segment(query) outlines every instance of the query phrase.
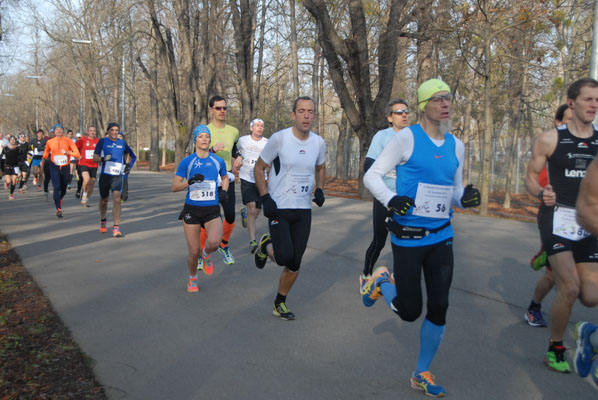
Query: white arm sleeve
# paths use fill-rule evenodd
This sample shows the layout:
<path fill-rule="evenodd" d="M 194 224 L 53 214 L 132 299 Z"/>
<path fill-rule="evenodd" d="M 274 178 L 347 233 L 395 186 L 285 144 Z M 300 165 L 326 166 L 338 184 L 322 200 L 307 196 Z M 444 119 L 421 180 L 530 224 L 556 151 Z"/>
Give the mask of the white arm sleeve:
<path fill-rule="evenodd" d="M 390 199 L 397 195 L 387 187 L 382 178 L 386 174 L 397 166 L 406 163 L 410 157 L 413 151 L 414 143 L 413 134 L 409 128 L 405 128 L 391 138 L 380 155 L 368 170 L 364 176 L 364 183 L 374 197 L 384 205 L 387 206 Z"/>
<path fill-rule="evenodd" d="M 458 160 L 459 164 L 454 177 L 454 184 L 453 191 L 452 204 L 459 208 L 463 208 L 461 201 L 463 194 L 464 189 L 462 180 L 464 159 L 465 148 L 463 142 L 455 137 L 456 145 L 455 150 Z"/>

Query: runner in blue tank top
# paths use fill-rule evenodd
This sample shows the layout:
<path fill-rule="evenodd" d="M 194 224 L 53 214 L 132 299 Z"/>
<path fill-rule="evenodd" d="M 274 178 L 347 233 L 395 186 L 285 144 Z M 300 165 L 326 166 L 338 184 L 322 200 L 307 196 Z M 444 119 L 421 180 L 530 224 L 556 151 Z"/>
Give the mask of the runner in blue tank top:
<path fill-rule="evenodd" d="M 416 367 L 410 379 L 411 386 L 431 396 L 440 397 L 445 395 L 445 389 L 434 382 L 434 376 L 430 372 L 430 366 L 444 334 L 449 293 L 453 268 L 453 230 L 451 225 L 452 207 L 477 207 L 480 203 L 480 193 L 471 185 L 462 187 L 462 174 L 464 154 L 464 144 L 449 133 L 452 95 L 447 84 L 437 79 L 432 79 L 423 83 L 417 91 L 419 107 L 423 114 L 420 124 L 405 128 L 392 137 L 382 153 L 364 176 L 364 183 L 375 197 L 392 211 L 392 218 L 387 219 L 387 225 L 390 230 L 394 262 L 394 279 L 385 267 L 377 267 L 362 287 L 362 300 L 367 307 L 371 307 L 382 294 L 390 309 L 405 321 L 412 322 L 419 318 L 423 308 L 421 288 L 422 271 L 425 278 L 427 298 L 427 312 L 420 331 L 420 349 Z M 384 184 L 383 177 L 391 170 L 396 171 L 396 191 L 392 191 Z"/>
<path fill-rule="evenodd" d="M 222 222 L 219 203 L 225 204 L 228 200 L 227 192 L 229 183 L 225 161 L 220 157 L 209 152 L 209 147 L 211 139 L 210 132 L 206 125 L 199 125 L 193 131 L 193 141 L 195 145 L 195 152 L 181 160 L 172 182 L 172 192 L 187 190 L 184 208 L 177 219 L 182 220 L 189 251 L 187 261 L 189 272 L 187 291 L 193 293 L 198 291 L 197 269 L 198 257 L 202 257 L 202 268 L 207 275 L 213 275 L 213 265 L 210 254 L 219 248 L 222 237 Z M 208 232 L 205 248 L 201 249 L 200 238 L 202 227 Z M 222 184 L 219 190 L 219 179 L 221 179 Z"/>

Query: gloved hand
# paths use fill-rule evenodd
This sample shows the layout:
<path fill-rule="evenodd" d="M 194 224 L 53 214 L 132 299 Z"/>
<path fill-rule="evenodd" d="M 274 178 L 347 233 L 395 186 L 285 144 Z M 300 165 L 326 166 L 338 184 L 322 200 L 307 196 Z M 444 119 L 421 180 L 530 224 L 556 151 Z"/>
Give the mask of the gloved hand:
<path fill-rule="evenodd" d="M 261 196 L 261 202 L 263 206 L 263 210 L 264 216 L 265 216 L 270 219 L 276 219 L 277 217 L 277 206 L 275 202 L 270 196 L 271 195 L 267 194 L 263 196 Z"/>
<path fill-rule="evenodd" d="M 107 155 L 101 158 L 101 161 L 104 162 L 109 161 L 112 157 L 112 155 L 110 154 Z"/>
<path fill-rule="evenodd" d="M 474 188 L 472 184 L 470 184 L 465 187 L 461 201 L 461 203 L 464 208 L 476 207 L 480 205 L 481 199 L 480 193 L 478 189 Z"/>
<path fill-rule="evenodd" d="M 389 209 L 396 214 L 402 216 L 406 215 L 408 211 L 414 204 L 414 200 L 409 197 L 405 196 L 397 196 L 392 197 L 388 204 Z"/>
<path fill-rule="evenodd" d="M 201 182 L 204 180 L 204 175 L 202 174 L 195 174 L 195 175 L 191 177 L 188 181 L 188 185 L 190 186 L 194 184 L 194 183 Z"/>
<path fill-rule="evenodd" d="M 131 168 L 130 164 L 126 163 L 128 164 L 125 164 L 124 173 L 124 175 L 128 175 L 130 173 L 131 169 Z"/>
<path fill-rule="evenodd" d="M 218 193 L 219 201 L 222 205 L 223 204 L 228 202 L 228 195 L 227 191 L 223 190 L 222 187 L 219 187 L 218 189 Z"/>
<path fill-rule="evenodd" d="M 320 188 L 316 188 L 315 192 L 314 193 L 314 199 L 311 201 L 315 202 L 321 208 L 325 201 L 325 198 L 323 190 Z"/>

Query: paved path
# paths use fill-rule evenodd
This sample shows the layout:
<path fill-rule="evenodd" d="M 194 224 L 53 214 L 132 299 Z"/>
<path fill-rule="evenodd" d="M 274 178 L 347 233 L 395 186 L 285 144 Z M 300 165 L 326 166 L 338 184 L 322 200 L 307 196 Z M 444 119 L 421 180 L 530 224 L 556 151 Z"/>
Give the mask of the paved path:
<path fill-rule="evenodd" d="M 356 282 L 371 235 L 369 202 L 328 197 L 323 208 L 313 211 L 312 233 L 299 278 L 287 302 L 298 318 L 287 323 L 270 315 L 280 270 L 269 262 L 263 271 L 256 269 L 248 251 L 246 233 L 239 221 L 230 244 L 237 262 L 227 267 L 216 253 L 213 277 L 200 276 L 200 293 L 186 293 L 186 244 L 178 214 L 184 202 L 184 193 L 170 193 L 170 175 L 134 171 L 130 181 L 130 198 L 124 207 L 121 227 L 126 237 L 119 240 L 98 232 L 97 192 L 92 196 L 93 208 L 84 209 L 70 191 L 64 202 L 65 219 L 56 219 L 51 201 L 46 202 L 40 193 L 30 192 L 8 202 L 5 191 L 0 191 L 0 226 L 85 352 L 94 360 L 94 371 L 111 399 L 423 399 L 423 394 L 411 389 L 407 380 L 416 362 L 420 321 L 410 324 L 403 322 L 381 301 L 369 310 L 362 305 Z M 455 220 L 455 271 L 445 339 L 431 368 L 452 399 L 596 399 L 598 394 L 587 380 L 550 371 L 541 363 L 547 344 L 548 330 L 528 327 L 522 318 L 538 276 L 527 264 L 538 245 L 537 229 L 533 224 L 457 214 Z M 588 319 L 598 323 L 598 311 L 576 305 L 571 320 Z M 378 263 L 392 264 L 387 245 Z M 574 349 L 571 322 L 565 343 Z M 258 230 L 263 233 L 266 222 L 260 218 Z M 544 302 L 548 309 L 552 296 Z"/>

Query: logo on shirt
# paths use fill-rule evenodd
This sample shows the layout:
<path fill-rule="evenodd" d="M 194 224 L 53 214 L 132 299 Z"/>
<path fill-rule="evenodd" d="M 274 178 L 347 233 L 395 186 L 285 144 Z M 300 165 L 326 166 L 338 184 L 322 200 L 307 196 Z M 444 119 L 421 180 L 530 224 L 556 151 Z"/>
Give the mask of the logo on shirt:
<path fill-rule="evenodd" d="M 299 154 L 306 154 L 306 151 L 302 149 L 299 151 Z"/>
<path fill-rule="evenodd" d="M 583 149 L 587 149 L 589 147 L 587 143 L 583 142 L 579 142 L 577 147 Z"/>
<path fill-rule="evenodd" d="M 581 178 L 585 177 L 586 172 L 582 170 L 573 170 L 565 169 L 565 176 L 571 178 Z"/>
<path fill-rule="evenodd" d="M 190 221 L 192 217 L 190 213 L 186 213 L 184 217 L 184 218 L 186 221 Z"/>
<path fill-rule="evenodd" d="M 439 159 L 443 157 L 443 155 L 434 155 L 434 156 L 435 159 Z"/>
<path fill-rule="evenodd" d="M 561 243 L 555 243 L 552 248 L 554 249 L 552 250 L 556 250 L 565 248 L 565 246 Z"/>
<path fill-rule="evenodd" d="M 568 138 L 565 138 L 559 142 L 562 144 L 570 144 L 574 142 L 572 140 Z"/>

